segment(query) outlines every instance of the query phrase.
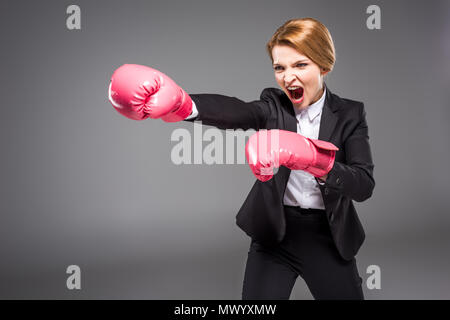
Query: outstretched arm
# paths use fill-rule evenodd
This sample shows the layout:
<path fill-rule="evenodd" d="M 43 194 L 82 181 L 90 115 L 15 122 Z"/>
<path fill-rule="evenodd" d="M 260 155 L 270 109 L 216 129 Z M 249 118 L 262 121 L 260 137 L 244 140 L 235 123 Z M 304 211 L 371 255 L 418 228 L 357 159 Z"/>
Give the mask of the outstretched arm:
<path fill-rule="evenodd" d="M 241 129 L 246 130 L 251 128 L 257 130 L 265 128 L 267 120 L 270 114 L 270 110 L 267 102 L 263 100 L 258 100 L 247 102 L 241 100 L 237 98 L 218 94 L 189 94 L 197 111 L 196 117 L 194 109 L 192 115 L 184 120 L 189 121 L 199 121 L 203 124 L 214 126 L 223 129 Z"/>
<path fill-rule="evenodd" d="M 216 94 L 188 94 L 167 75 L 153 68 L 141 65 L 125 64 L 118 68 L 111 77 L 108 94 L 110 102 L 119 113 L 128 118 L 135 120 L 143 120 L 149 118 L 155 119 L 160 118 L 165 122 L 192 121 L 200 121 L 204 124 L 215 126 L 222 129 L 247 129 L 251 128 L 258 130 L 265 127 L 270 111 L 269 103 L 262 99 L 249 102 L 245 102 L 235 97 Z"/>

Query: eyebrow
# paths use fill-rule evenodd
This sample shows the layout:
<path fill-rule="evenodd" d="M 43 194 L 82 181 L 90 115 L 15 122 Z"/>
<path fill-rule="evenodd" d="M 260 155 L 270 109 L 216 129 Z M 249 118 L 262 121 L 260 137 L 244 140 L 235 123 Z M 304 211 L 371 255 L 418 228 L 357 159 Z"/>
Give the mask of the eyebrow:
<path fill-rule="evenodd" d="M 294 65 L 300 62 L 308 62 L 308 60 L 304 59 L 300 60 L 299 60 L 293 63 L 293 65 Z M 273 63 L 273 66 L 278 65 L 282 65 L 278 63 Z"/>

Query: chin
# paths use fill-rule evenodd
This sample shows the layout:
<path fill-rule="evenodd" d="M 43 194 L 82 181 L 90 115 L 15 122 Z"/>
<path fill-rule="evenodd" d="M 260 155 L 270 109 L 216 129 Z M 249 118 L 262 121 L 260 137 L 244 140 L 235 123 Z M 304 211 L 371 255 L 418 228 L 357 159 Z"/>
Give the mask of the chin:
<path fill-rule="evenodd" d="M 294 103 L 291 98 L 291 101 L 294 106 L 295 107 L 299 109 L 303 109 L 307 107 L 309 105 L 307 101 L 305 100 L 304 100 L 300 103 Z"/>

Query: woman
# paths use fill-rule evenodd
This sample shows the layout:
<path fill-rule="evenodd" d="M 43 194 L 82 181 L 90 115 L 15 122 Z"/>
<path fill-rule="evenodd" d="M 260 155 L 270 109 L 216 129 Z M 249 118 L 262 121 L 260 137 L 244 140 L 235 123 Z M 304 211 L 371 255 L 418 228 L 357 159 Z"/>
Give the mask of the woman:
<path fill-rule="evenodd" d="M 135 65 L 125 65 L 116 70 L 112 77 L 109 92 L 110 101 L 120 113 L 132 119 L 161 118 L 166 122 L 185 121 L 197 121 L 224 129 L 279 129 L 290 134 L 323 144 L 327 143 L 340 149 L 332 154 L 332 165 L 320 175 L 314 175 L 308 170 L 293 170 L 282 165 L 272 179 L 257 179 L 236 217 L 238 226 L 252 238 L 246 266 L 242 295 L 242 299 L 289 299 L 294 283 L 299 275 L 304 279 L 315 299 L 363 299 L 362 280 L 358 273 L 355 256 L 364 240 L 365 235 L 352 201 L 360 202 L 369 198 L 374 188 L 373 165 L 369 142 L 367 122 L 363 103 L 338 97 L 327 88 L 324 78 L 333 68 L 335 61 L 335 51 L 330 33 L 323 24 L 311 18 L 289 20 L 278 29 L 267 44 L 267 50 L 272 61 L 275 77 L 280 89 L 266 88 L 262 92 L 259 100 L 245 102 L 237 98 L 214 94 L 188 94 L 167 76 L 151 68 Z M 290 148 L 297 148 L 295 142 L 283 141 Z"/>

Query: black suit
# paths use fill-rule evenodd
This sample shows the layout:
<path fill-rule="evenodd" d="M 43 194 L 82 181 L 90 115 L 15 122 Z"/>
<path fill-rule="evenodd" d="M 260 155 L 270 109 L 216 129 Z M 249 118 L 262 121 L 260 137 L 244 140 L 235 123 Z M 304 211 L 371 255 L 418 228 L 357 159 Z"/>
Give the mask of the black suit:
<path fill-rule="evenodd" d="M 327 178 L 325 185 L 320 185 L 328 221 L 334 242 L 342 258 L 350 261 L 357 253 L 365 238 L 365 234 L 352 201 L 362 202 L 370 197 L 374 188 L 373 165 L 369 141 L 364 105 L 360 102 L 342 98 L 334 94 L 328 88 L 321 117 L 319 139 L 329 141 L 339 148 L 334 165 Z M 259 100 L 248 102 L 232 97 L 215 94 L 190 94 L 199 112 L 198 117 L 186 121 L 197 121 L 223 129 L 281 129 L 297 132 L 297 122 L 291 101 L 282 90 L 275 88 L 266 88 L 262 92 Z M 283 201 L 284 194 L 291 170 L 282 165 L 272 179 L 266 182 L 256 181 L 236 217 L 237 225 L 253 239 L 260 243 L 269 245 L 281 242 L 285 235 L 286 223 Z"/>

